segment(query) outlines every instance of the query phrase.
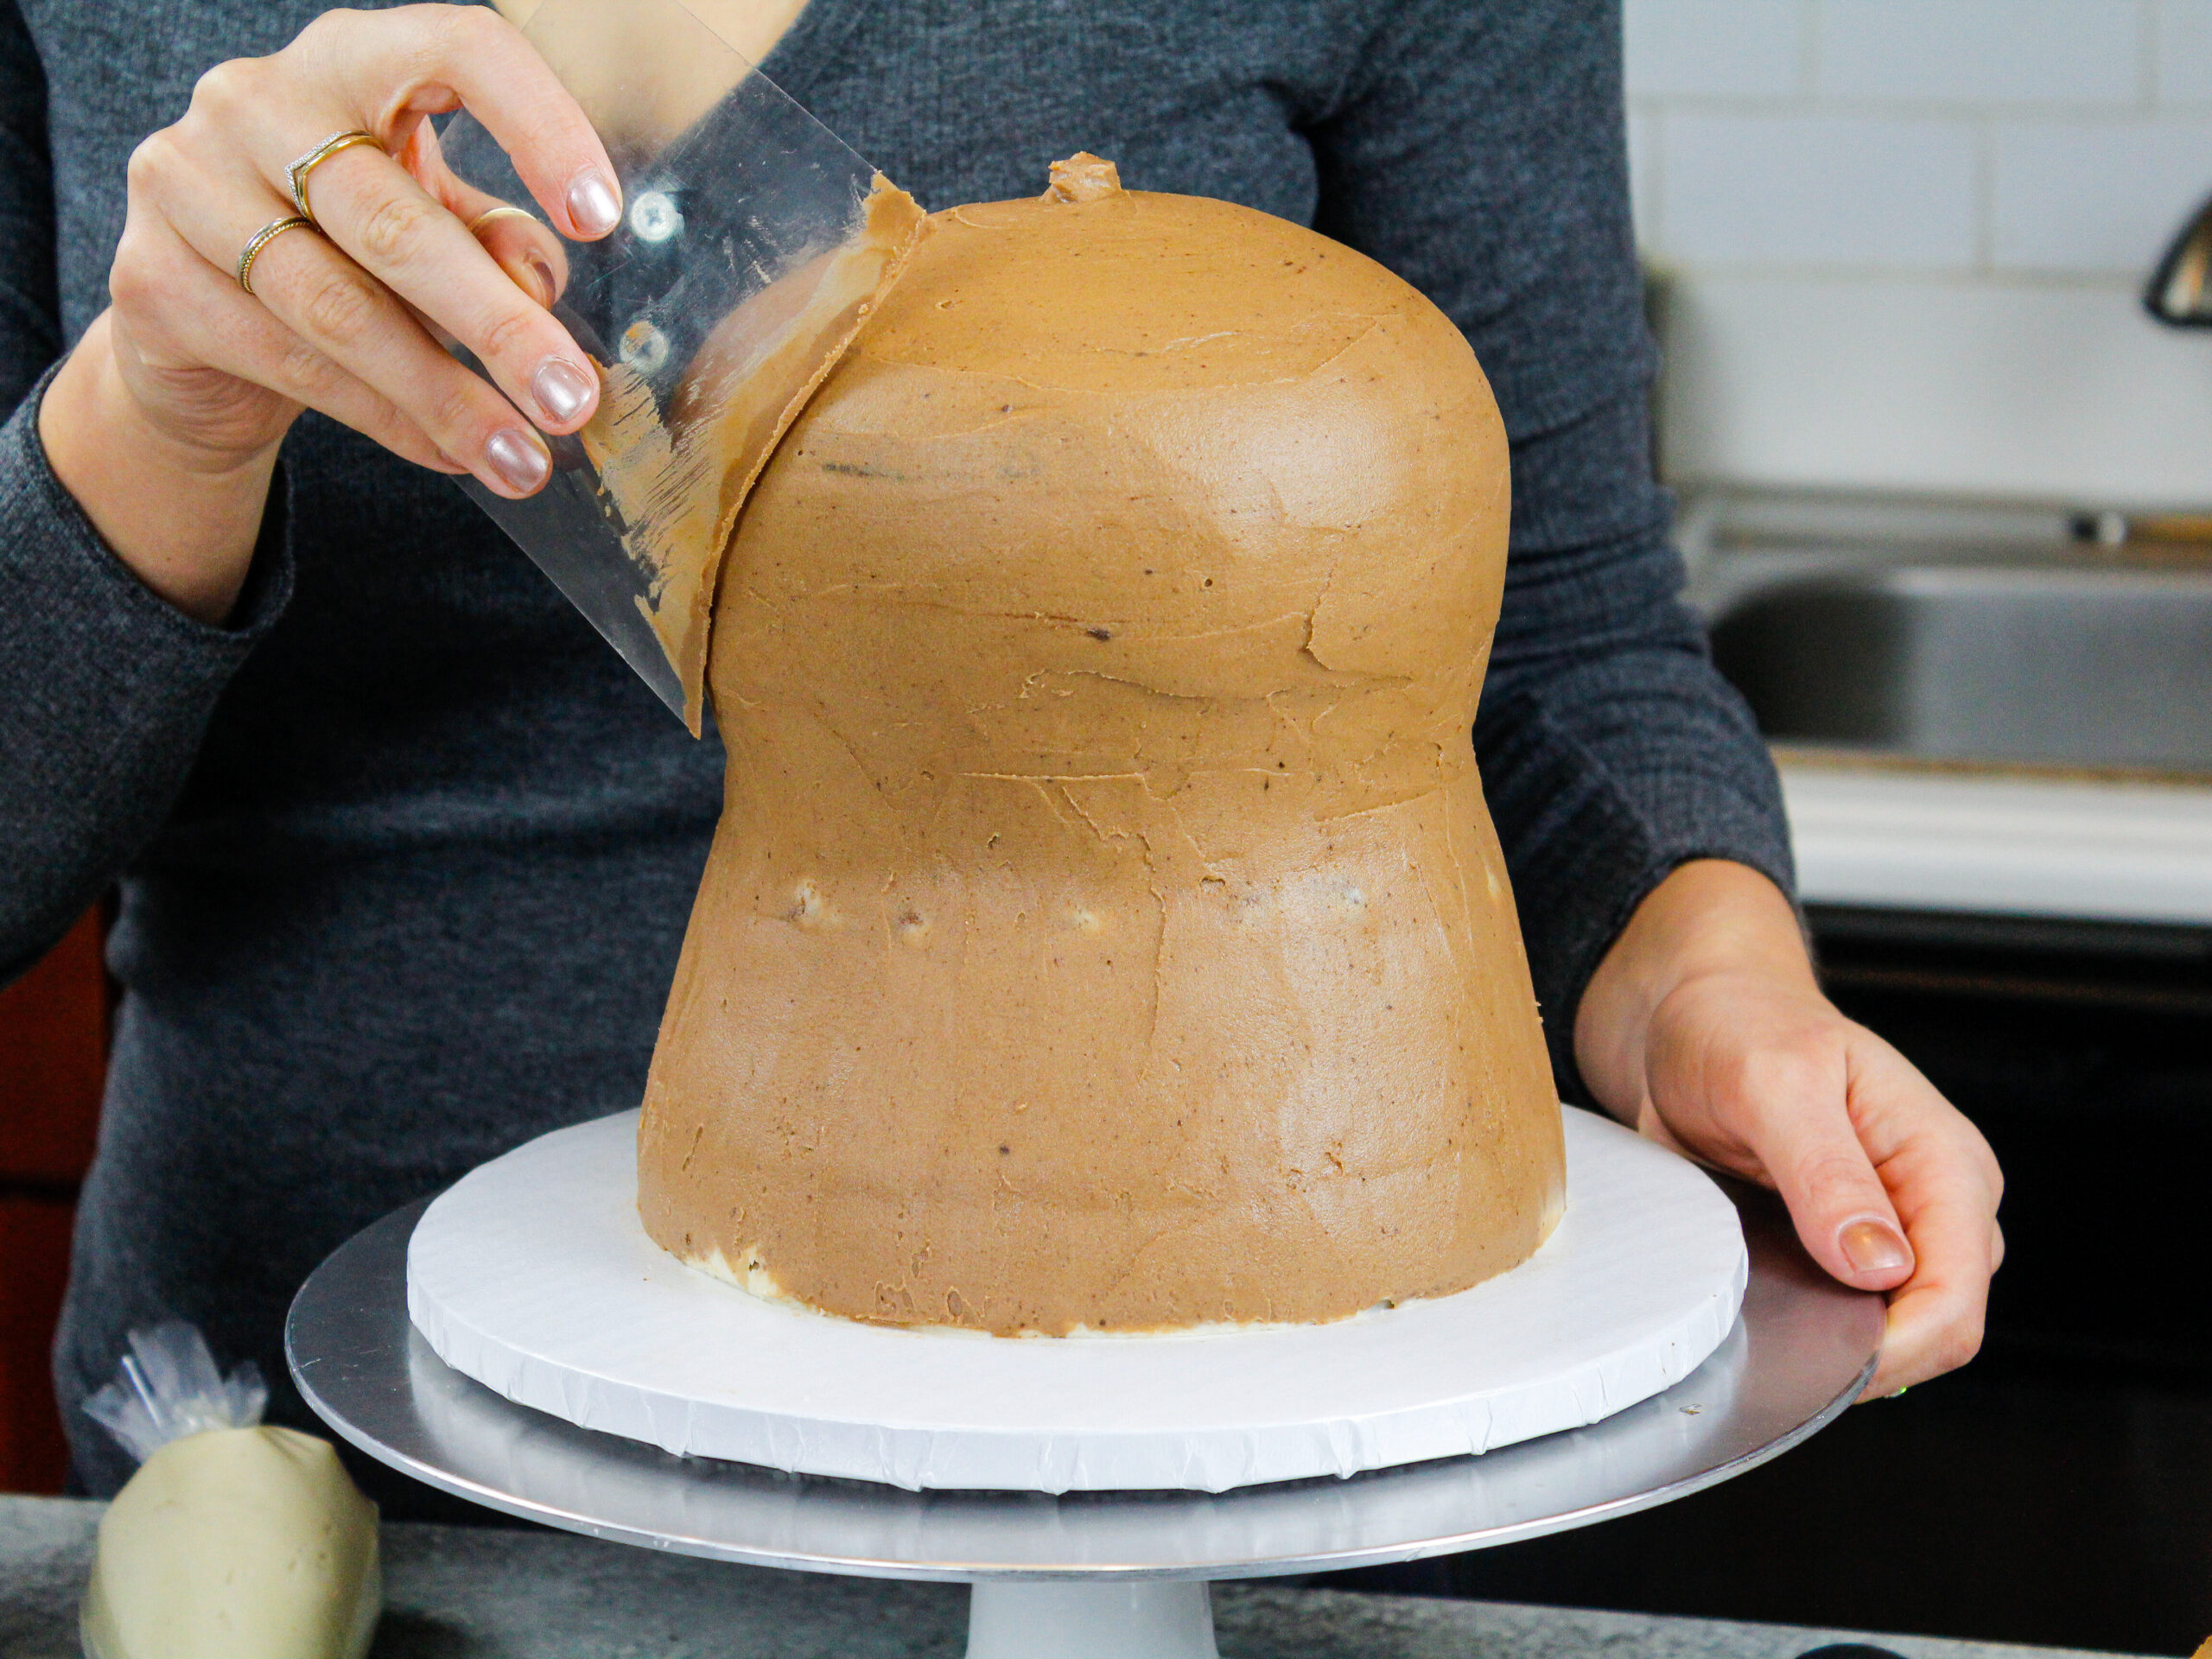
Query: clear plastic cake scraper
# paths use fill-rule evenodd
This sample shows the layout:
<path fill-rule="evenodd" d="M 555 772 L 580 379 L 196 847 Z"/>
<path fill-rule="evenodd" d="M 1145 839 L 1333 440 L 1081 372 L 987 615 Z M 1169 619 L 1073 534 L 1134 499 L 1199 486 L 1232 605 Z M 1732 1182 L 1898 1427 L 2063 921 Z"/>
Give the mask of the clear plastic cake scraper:
<path fill-rule="evenodd" d="M 599 367 L 600 410 L 578 435 L 551 440 L 556 471 L 543 491 L 523 501 L 504 499 L 470 480 L 462 485 L 696 734 L 702 728 L 708 634 L 715 577 L 744 495 L 790 423 L 859 328 L 919 229 L 920 209 L 676 0 L 544 0 L 524 30 L 600 132 L 620 176 L 625 214 L 616 231 L 598 243 L 568 243 L 548 224 L 496 141 L 463 111 L 436 138 L 443 163 L 493 216 L 475 219 L 494 255 L 541 259 L 554 269 L 555 311 Z"/>

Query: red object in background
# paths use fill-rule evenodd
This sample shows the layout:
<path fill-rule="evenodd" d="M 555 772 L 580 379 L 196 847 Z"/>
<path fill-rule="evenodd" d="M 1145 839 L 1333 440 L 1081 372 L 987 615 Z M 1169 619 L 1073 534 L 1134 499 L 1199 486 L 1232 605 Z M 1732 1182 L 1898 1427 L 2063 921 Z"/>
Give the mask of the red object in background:
<path fill-rule="evenodd" d="M 28 975 L 0 991 L 0 1491 L 51 1492 L 60 1491 L 67 1464 L 49 1374 L 49 1351 L 67 1276 L 76 1190 L 92 1154 L 106 1056 L 110 993 L 101 959 L 104 917 L 90 912 Z"/>

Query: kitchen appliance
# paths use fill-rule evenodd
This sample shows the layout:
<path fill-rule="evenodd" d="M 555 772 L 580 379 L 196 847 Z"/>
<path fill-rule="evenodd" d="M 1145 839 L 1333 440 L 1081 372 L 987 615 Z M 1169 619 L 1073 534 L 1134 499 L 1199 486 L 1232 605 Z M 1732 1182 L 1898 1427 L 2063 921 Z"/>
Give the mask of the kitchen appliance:
<path fill-rule="evenodd" d="M 2153 316 L 2174 327 L 2212 327 L 2212 199 L 2208 199 L 2185 224 L 2155 266 L 2145 293 L 2145 304 Z"/>

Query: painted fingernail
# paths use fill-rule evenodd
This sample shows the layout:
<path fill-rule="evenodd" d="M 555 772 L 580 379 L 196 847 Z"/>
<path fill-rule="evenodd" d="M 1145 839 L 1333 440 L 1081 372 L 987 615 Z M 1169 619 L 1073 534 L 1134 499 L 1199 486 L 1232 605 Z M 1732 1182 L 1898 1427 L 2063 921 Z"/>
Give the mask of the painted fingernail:
<path fill-rule="evenodd" d="M 620 197 L 613 181 L 602 171 L 594 167 L 578 174 L 568 189 L 567 204 L 573 221 L 585 235 L 596 237 L 613 229 L 620 216 Z"/>
<path fill-rule="evenodd" d="M 1886 1223 L 1866 1218 L 1846 1226 L 1839 1236 L 1839 1246 L 1853 1272 L 1862 1274 L 1889 1272 L 1912 1265 L 1913 1257 L 1907 1242 Z"/>
<path fill-rule="evenodd" d="M 525 493 L 535 491 L 550 474 L 550 457 L 532 435 L 518 429 L 505 429 L 493 434 L 485 445 L 486 460 L 495 474 L 510 487 Z"/>
<path fill-rule="evenodd" d="M 531 378 L 532 394 L 546 415 L 554 423 L 565 425 L 580 415 L 589 403 L 595 388 L 593 380 L 570 361 L 557 356 L 549 356 L 541 362 Z"/>
<path fill-rule="evenodd" d="M 542 257 L 533 256 L 528 259 L 528 267 L 539 283 L 542 295 L 541 303 L 550 309 L 559 296 L 559 288 L 551 267 Z"/>

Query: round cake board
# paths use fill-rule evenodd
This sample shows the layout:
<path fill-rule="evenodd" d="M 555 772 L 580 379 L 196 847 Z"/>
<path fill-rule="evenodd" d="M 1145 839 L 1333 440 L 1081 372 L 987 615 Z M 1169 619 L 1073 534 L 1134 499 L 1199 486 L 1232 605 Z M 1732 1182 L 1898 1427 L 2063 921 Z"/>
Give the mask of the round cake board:
<path fill-rule="evenodd" d="M 1154 1336 L 1013 1338 L 871 1325 L 771 1304 L 682 1264 L 648 1239 L 635 1213 L 635 1111 L 550 1133 L 478 1169 L 432 1203 L 408 1249 L 407 1301 L 413 1323 L 443 1362 L 517 1403 L 671 1452 L 908 1488 L 1048 1491 L 1165 1489 L 1211 1491 L 1460 1456 L 1591 1423 L 1656 1394 L 1694 1371 L 1728 1334 L 1742 1300 L 1748 1259 L 1735 1206 L 1696 1166 L 1606 1119 L 1566 1110 L 1567 1207 L 1553 1236 L 1527 1263 L 1467 1291 L 1324 1325 Z"/>

